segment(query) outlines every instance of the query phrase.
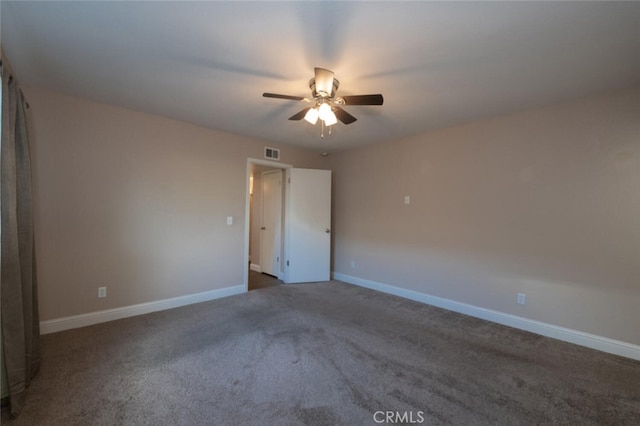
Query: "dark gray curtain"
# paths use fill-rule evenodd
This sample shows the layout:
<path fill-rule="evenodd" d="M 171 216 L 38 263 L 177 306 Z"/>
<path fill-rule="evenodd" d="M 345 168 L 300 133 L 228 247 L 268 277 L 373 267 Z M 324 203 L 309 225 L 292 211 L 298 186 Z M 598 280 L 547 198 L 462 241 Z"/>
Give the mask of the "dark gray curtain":
<path fill-rule="evenodd" d="M 0 65 L 2 76 L 2 109 L 1 166 L 1 273 L 0 302 L 3 356 L 9 390 L 9 400 L 12 417 L 18 415 L 24 403 L 25 391 L 39 367 L 40 360 L 39 339 L 39 324 L 32 210 L 30 156 L 28 142 L 26 116 L 26 107 L 22 94 L 6 63 Z"/>

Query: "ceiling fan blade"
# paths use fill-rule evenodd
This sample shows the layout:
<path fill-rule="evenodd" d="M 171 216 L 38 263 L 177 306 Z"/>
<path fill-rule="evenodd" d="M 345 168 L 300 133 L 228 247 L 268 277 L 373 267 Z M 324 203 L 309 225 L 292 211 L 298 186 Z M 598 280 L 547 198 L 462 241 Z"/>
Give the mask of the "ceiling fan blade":
<path fill-rule="evenodd" d="M 305 117 L 306 113 L 312 108 L 310 107 L 308 107 L 290 117 L 289 120 L 300 120 Z"/>
<path fill-rule="evenodd" d="M 326 69 L 314 67 L 315 75 L 315 84 L 316 92 L 322 96 L 331 96 L 333 89 L 334 72 Z"/>
<path fill-rule="evenodd" d="M 336 118 L 346 125 L 350 124 L 356 121 L 357 119 L 353 116 L 341 108 L 336 106 L 335 108 L 334 106 L 334 112 L 336 116 Z"/>
<path fill-rule="evenodd" d="M 344 101 L 345 105 L 383 105 L 383 96 L 380 94 L 373 94 L 371 95 L 363 95 L 345 96 L 341 96 Z"/>
<path fill-rule="evenodd" d="M 301 101 L 305 99 L 305 98 L 297 96 L 284 95 L 280 94 L 267 93 L 263 93 L 263 97 L 272 98 L 284 99 L 297 101 Z"/>

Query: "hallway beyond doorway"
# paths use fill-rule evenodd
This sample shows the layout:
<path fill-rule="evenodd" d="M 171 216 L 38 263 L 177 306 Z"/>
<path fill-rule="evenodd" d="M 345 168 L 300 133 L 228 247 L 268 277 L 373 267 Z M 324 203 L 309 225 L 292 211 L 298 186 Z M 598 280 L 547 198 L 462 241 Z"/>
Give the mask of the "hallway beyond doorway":
<path fill-rule="evenodd" d="M 284 284 L 284 282 L 271 275 L 265 274 L 251 270 L 249 271 L 248 286 L 248 291 L 254 290 L 272 287 Z"/>

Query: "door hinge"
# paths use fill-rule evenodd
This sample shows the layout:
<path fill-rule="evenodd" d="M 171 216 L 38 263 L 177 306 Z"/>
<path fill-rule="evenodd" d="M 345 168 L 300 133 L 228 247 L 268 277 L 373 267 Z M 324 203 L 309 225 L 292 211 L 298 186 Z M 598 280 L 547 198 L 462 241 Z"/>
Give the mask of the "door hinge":
<path fill-rule="evenodd" d="M 287 266 L 289 266 L 289 260 L 287 260 L 286 265 Z"/>
<path fill-rule="evenodd" d="M 278 256 L 276 261 L 279 263 L 279 258 Z"/>

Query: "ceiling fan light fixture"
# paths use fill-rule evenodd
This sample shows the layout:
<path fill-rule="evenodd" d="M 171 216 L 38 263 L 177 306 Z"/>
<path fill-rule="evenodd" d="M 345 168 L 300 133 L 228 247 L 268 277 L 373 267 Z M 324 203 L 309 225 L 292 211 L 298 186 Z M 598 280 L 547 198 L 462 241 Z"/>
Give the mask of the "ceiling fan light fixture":
<path fill-rule="evenodd" d="M 318 109 L 319 117 L 321 120 L 326 121 L 332 113 L 330 105 L 326 103 L 322 103 L 319 107 Z"/>
<path fill-rule="evenodd" d="M 330 110 L 323 121 L 326 126 L 331 126 L 337 123 L 337 118 L 335 114 Z"/>
<path fill-rule="evenodd" d="M 304 119 L 308 122 L 313 125 L 315 125 L 318 119 L 319 115 L 318 110 L 315 108 L 310 108 L 306 114 L 305 113 Z"/>

